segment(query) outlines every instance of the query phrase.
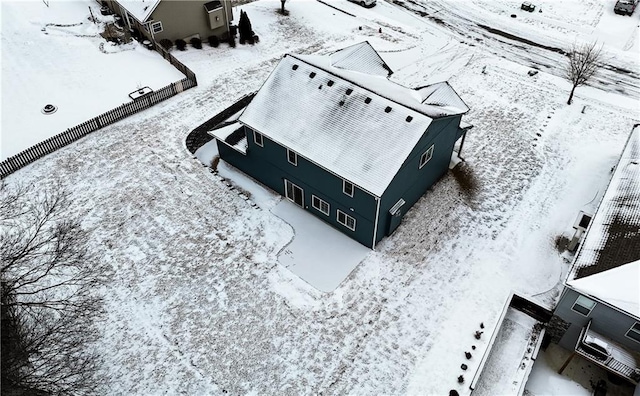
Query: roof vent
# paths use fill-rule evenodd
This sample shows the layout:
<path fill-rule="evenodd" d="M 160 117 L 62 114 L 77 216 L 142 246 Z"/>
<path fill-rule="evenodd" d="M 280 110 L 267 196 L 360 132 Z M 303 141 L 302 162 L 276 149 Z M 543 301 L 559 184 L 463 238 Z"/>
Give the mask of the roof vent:
<path fill-rule="evenodd" d="M 392 108 L 389 106 L 388 105 L 385 109 L 386 114 L 387 113 L 391 112 Z"/>
<path fill-rule="evenodd" d="M 350 88 L 346 90 L 346 95 L 350 95 L 353 91 L 354 90 Z"/>
<path fill-rule="evenodd" d="M 311 72 L 309 75 L 310 78 L 314 78 L 316 75 L 316 73 L 315 72 Z"/>
<path fill-rule="evenodd" d="M 365 100 L 365 103 L 368 104 L 371 102 L 371 98 L 369 97 L 368 96 Z"/>
<path fill-rule="evenodd" d="M 340 101 L 339 104 L 341 106 L 342 106 L 346 103 L 344 101 Z"/>
<path fill-rule="evenodd" d="M 406 118 L 406 122 L 411 122 L 413 118 L 412 116 L 407 116 Z"/>
<path fill-rule="evenodd" d="M 296 64 L 295 63 L 292 67 L 293 70 L 297 70 L 298 69 L 298 65 Z"/>
<path fill-rule="evenodd" d="M 333 80 L 329 80 L 327 84 L 330 88 L 334 83 L 334 82 Z"/>
<path fill-rule="evenodd" d="M 322 89 L 322 85 L 319 85 L 318 89 Z"/>

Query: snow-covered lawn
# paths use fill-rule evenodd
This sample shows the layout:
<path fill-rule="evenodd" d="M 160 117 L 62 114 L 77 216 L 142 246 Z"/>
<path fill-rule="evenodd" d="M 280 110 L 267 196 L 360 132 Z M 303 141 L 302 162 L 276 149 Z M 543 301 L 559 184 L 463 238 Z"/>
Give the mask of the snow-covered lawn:
<path fill-rule="evenodd" d="M 94 16 L 101 21 L 112 21 L 113 17 L 101 16 L 98 2 L 87 0 L 47 0 L 48 8 L 43 1 L 2 1 L 1 31 L 2 35 L 2 125 L 0 160 L 4 160 L 37 143 L 131 100 L 128 94 L 140 88 L 158 89 L 185 77 L 155 51 L 150 51 L 134 42 L 121 46 L 113 46 L 105 41 L 99 34 L 104 28 L 104 22 L 93 23 L 89 20 L 91 7 Z M 41 111 L 46 104 L 53 104 L 59 108 L 55 113 L 46 116 Z"/>
<path fill-rule="evenodd" d="M 480 321 L 491 330 L 512 290 L 549 306 L 554 302 L 570 258 L 555 251 L 554 237 L 569 231 L 576 215 L 606 183 L 632 125 L 640 119 L 638 97 L 621 96 L 614 85 L 605 91 L 585 86 L 577 89 L 574 105 L 565 105 L 570 84 L 558 77 L 558 66 L 528 77 L 529 65 L 514 51 L 507 60 L 494 55 L 501 44 L 476 42 L 473 46 L 458 34 L 459 14 L 448 16 L 448 27 L 381 1 L 371 10 L 339 0 L 332 3 L 358 16 L 354 18 L 314 1 L 286 2 L 291 15 L 287 18 L 277 15 L 278 1 L 259 1 L 243 6 L 262 42 L 254 46 L 186 51 L 177 55 L 198 73 L 199 86 L 65 147 L 8 177 L 6 182 L 46 184 L 57 178 L 73 193 L 70 212 L 82 216 L 84 226 L 93 232 L 92 248 L 115 269 L 112 282 L 103 289 L 109 314 L 100 346 L 110 378 L 104 394 L 313 394 L 447 394 L 451 388 L 468 395 L 468 385 L 484 352 L 480 343 L 471 361 L 464 358 Z M 188 154 L 183 142 L 188 132 L 247 92 L 258 89 L 282 54 L 289 52 L 323 53 L 367 39 L 395 69 L 393 80 L 412 86 L 446 77 L 472 110 L 465 119 L 474 125 L 464 145 L 465 168 L 478 185 L 473 191 L 464 189 L 450 172 L 410 210 L 393 236 L 382 241 L 334 292 L 322 293 L 278 263 L 278 254 L 292 237 L 291 227 L 266 208 L 255 209 Z M 465 16 L 469 20 L 481 14 L 486 24 L 497 23 L 516 6 L 515 2 L 474 1 Z M 570 47 L 577 30 L 552 32 L 545 32 Z M 278 201 L 266 190 L 253 197 L 257 203 Z M 626 68 L 638 52 L 617 50 Z M 461 363 L 469 364 L 464 385 L 457 382 Z M 532 46 L 527 50 L 542 59 L 549 51 Z M 581 21 L 578 13 L 561 20 L 572 26 Z M 224 177 L 241 184 L 227 167 Z M 605 12 L 605 7 L 590 1 L 589 5 Z M 450 3 L 424 1 L 425 6 Z"/>

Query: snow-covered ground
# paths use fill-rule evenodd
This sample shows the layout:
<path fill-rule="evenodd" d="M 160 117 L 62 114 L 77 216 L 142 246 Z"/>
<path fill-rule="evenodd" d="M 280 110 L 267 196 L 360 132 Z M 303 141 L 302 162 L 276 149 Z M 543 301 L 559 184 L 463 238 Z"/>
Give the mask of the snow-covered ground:
<path fill-rule="evenodd" d="M 116 107 L 131 101 L 128 94 L 142 87 L 158 89 L 185 77 L 155 51 L 150 51 L 134 42 L 124 46 L 114 46 L 107 42 L 99 35 L 104 29 L 104 22 L 113 21 L 113 17 L 101 16 L 98 2 L 87 0 L 47 0 L 48 6 L 42 1 L 1 1 L 1 6 L 2 114 L 0 141 L 0 160 L 4 160 L 37 143 Z M 52 104 L 58 107 L 56 113 L 45 115 L 40 111 L 48 104 Z M 90 22 L 90 7 L 98 22 Z"/>
<path fill-rule="evenodd" d="M 637 23 L 640 13 L 606 24 L 612 2 L 572 1 L 586 12 L 566 13 L 549 0 L 530 23 L 525 23 L 517 1 L 464 1 L 415 1 L 427 10 L 442 4 L 439 21 L 379 0 L 377 7 L 365 9 L 343 0 L 330 3 L 355 14 L 355 18 L 315 1 L 287 1 L 290 17 L 277 14 L 278 1 L 260 1 L 243 5 L 261 42 L 255 46 L 192 49 L 176 55 L 197 73 L 199 86 L 65 147 L 8 177 L 6 182 L 48 184 L 57 179 L 73 193 L 70 212 L 82 216 L 84 227 L 93 231 L 92 248 L 115 268 L 113 280 L 104 290 L 109 317 L 99 349 L 110 377 L 105 394 L 313 394 L 447 394 L 451 388 L 468 395 L 468 383 L 457 384 L 461 362 L 480 321 L 492 328 L 512 290 L 549 306 L 555 301 L 569 258 L 555 251 L 554 237 L 569 231 L 576 215 L 606 184 L 632 126 L 640 117 L 640 104 L 633 87 L 638 74 L 638 48 L 604 43 L 610 64 L 631 71 L 631 75 L 606 69 L 604 83 L 578 88 L 573 106 L 566 105 L 570 84 L 559 77 L 564 57 L 550 50 L 494 37 L 476 41 L 479 34 L 492 35 L 472 21 L 502 28 L 512 12 L 520 15 L 511 30 L 567 48 L 594 22 L 593 34 L 610 34 L 631 20 Z M 291 227 L 269 210 L 280 201 L 267 191 L 251 197 L 260 205 L 258 210 L 204 168 L 185 150 L 184 139 L 188 132 L 247 92 L 258 89 L 284 52 L 324 53 L 368 39 L 395 71 L 393 80 L 411 87 L 446 78 L 471 108 L 465 120 L 474 125 L 464 145 L 465 168 L 478 188 L 465 191 L 450 172 L 410 210 L 393 236 L 382 241 L 334 292 L 322 293 L 278 263 L 278 254 L 292 237 Z M 484 351 L 479 343 L 464 377 L 472 378 Z M 526 75 L 532 65 L 529 59 L 549 62 L 535 77 Z M 3 66 L 3 80 L 13 77 Z M 610 79 L 619 74 L 619 86 Z"/>

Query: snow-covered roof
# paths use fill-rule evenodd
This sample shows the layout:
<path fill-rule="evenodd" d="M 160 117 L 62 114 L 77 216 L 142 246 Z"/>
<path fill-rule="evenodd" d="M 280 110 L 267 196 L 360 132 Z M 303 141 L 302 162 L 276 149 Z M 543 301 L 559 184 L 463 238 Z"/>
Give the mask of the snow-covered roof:
<path fill-rule="evenodd" d="M 464 102 L 450 85 L 445 81 L 437 83 L 422 87 L 416 89 L 423 98 L 422 103 L 427 105 L 436 106 L 451 106 L 462 109 L 466 109 L 465 112 L 470 110 Z"/>
<path fill-rule="evenodd" d="M 332 74 L 362 87 L 381 96 L 433 118 L 437 118 L 462 114 L 466 113 L 470 110 L 459 97 L 454 101 L 444 101 L 437 103 L 423 102 L 425 99 L 421 93 L 417 90 L 398 84 L 379 74 L 371 74 L 361 71 L 337 68 L 332 66 L 330 56 L 312 55 L 289 55 Z M 454 97 L 451 94 L 449 98 Z"/>
<path fill-rule="evenodd" d="M 577 280 L 585 279 L 596 274 L 608 272 L 633 262 L 637 269 L 637 262 L 640 258 L 640 127 L 636 127 L 631 133 L 609 184 L 595 215 L 592 220 L 567 279 L 567 284 L 575 285 Z M 636 302 L 640 291 L 640 281 L 637 274 L 630 284 L 629 293 L 635 294 Z M 612 274 L 624 274 L 624 271 L 614 271 Z M 623 282 L 622 275 L 619 275 L 620 282 Z M 626 310 L 622 305 L 617 307 Z"/>
<path fill-rule="evenodd" d="M 390 68 L 368 42 L 362 42 L 337 51 L 330 55 L 330 65 L 336 68 L 357 71 L 369 74 L 382 76 L 386 77 L 392 74 L 392 70 Z"/>
<path fill-rule="evenodd" d="M 285 55 L 238 120 L 244 124 L 344 179 L 377 196 L 382 195 L 434 118 L 441 116 L 465 113 L 469 108 L 456 108 L 455 102 L 444 106 L 429 106 L 421 103 L 423 99 L 419 92 L 392 82 L 380 73 L 380 69 L 373 68 L 372 74 L 335 67 L 331 65 L 332 56 L 315 56 Z M 371 59 L 371 54 L 362 47 L 349 49 L 354 53 L 365 54 L 364 59 Z M 340 61 L 341 67 L 347 67 L 350 56 L 341 56 Z"/>
<path fill-rule="evenodd" d="M 121 5 L 135 18 L 142 23 L 146 22 L 161 0 L 116 0 Z"/>
<path fill-rule="evenodd" d="M 640 260 L 608 270 L 604 272 L 598 273 L 582 278 L 569 281 L 568 285 L 581 292 L 597 298 L 640 318 L 640 292 L 638 285 L 640 282 Z"/>
<path fill-rule="evenodd" d="M 218 128 L 210 131 L 207 133 L 215 138 L 226 143 L 228 145 L 245 154 L 248 146 L 245 133 L 240 123 L 236 121 L 233 121 Z"/>

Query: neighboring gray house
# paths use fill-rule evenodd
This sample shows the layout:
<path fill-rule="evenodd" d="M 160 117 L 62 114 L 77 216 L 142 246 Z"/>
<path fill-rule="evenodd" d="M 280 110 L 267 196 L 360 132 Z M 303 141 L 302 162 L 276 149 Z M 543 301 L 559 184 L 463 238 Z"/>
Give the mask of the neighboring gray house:
<path fill-rule="evenodd" d="M 629 138 L 604 196 L 588 228 L 583 242 L 577 254 L 567 279 L 565 288 L 550 324 L 548 334 L 552 334 L 552 341 L 636 385 L 640 380 L 640 127 L 635 127 Z"/>
<path fill-rule="evenodd" d="M 209 132 L 216 138 L 221 159 L 236 167 L 362 244 L 372 248 L 385 236 L 393 233 L 411 206 L 448 170 L 456 142 L 463 139 L 471 125 L 461 126 L 461 117 L 470 110 L 447 82 L 441 82 L 413 89 L 389 81 L 390 68 L 366 41 L 324 56 L 314 55 L 285 55 L 241 115 L 227 125 Z"/>
<path fill-rule="evenodd" d="M 193 0 L 184 1 L 166 0 L 103 0 L 102 3 L 107 5 L 110 9 L 122 17 L 126 27 L 136 29 L 150 39 L 158 42 L 162 39 L 169 39 L 173 41 L 180 39 L 188 40 L 193 37 L 198 37 L 204 41 L 210 36 L 216 36 L 221 40 L 228 38 L 230 31 L 230 25 L 233 19 L 232 8 L 230 0 L 197 1 Z"/>

